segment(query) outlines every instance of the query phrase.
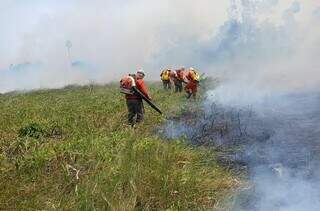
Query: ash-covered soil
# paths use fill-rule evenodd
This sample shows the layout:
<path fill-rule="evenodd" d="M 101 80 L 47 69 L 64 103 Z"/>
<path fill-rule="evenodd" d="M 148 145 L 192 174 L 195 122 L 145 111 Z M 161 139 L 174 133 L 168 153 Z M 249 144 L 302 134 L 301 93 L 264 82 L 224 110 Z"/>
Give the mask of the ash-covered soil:
<path fill-rule="evenodd" d="M 183 114 L 168 121 L 162 132 L 169 138 L 178 138 L 183 136 L 192 144 L 217 148 L 221 164 L 234 170 L 247 172 L 252 187 L 238 195 L 233 202 L 235 210 L 316 210 L 320 210 L 320 93 L 299 93 L 274 96 L 268 97 L 256 104 L 239 107 L 220 104 L 211 99 L 206 100 L 200 110 Z"/>

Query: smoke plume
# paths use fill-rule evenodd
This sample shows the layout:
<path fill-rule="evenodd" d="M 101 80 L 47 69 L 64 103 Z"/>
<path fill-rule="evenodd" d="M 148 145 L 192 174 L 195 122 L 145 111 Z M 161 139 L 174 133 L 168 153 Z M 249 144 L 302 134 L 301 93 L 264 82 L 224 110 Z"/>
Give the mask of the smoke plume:
<path fill-rule="evenodd" d="M 234 161 L 247 163 L 249 175 L 253 188 L 246 199 L 242 193 L 235 201 L 234 210 L 285 210 L 291 211 L 308 210 L 313 211 L 320 209 L 320 176 L 318 168 L 320 163 L 319 146 L 320 129 L 319 124 L 319 90 L 320 80 L 319 73 L 320 63 L 316 58 L 320 51 L 320 28 L 315 26 L 319 19 L 319 3 L 308 3 L 300 1 L 291 1 L 275 22 L 276 17 L 268 17 L 268 13 L 274 12 L 281 1 L 234 1 L 232 5 L 231 17 L 220 29 L 207 52 L 214 58 L 211 67 L 215 69 L 225 81 L 218 88 L 209 92 L 207 104 L 214 103 L 223 108 L 225 113 L 237 111 L 236 119 L 232 116 L 222 120 L 229 122 L 232 137 L 224 136 L 218 144 L 228 146 L 241 146 L 242 150 L 232 155 Z M 216 138 L 210 140 L 220 140 Z"/>
<path fill-rule="evenodd" d="M 320 63 L 317 58 L 320 52 L 320 28 L 316 26 L 319 21 L 319 10 L 320 2 L 312 1 L 242 0 L 238 1 L 232 0 L 228 11 L 229 17 L 209 39 L 203 40 L 193 46 L 193 61 L 197 62 L 203 70 L 207 70 L 209 74 L 219 76 L 221 83 L 217 88 L 208 92 L 202 110 L 203 114 L 185 117 L 197 120 L 191 121 L 185 118 L 169 121 L 164 130 L 168 137 L 175 138 L 185 135 L 193 144 L 210 145 L 224 149 L 237 148 L 235 152 L 225 155 L 228 159 L 221 159 L 229 165 L 230 161 L 247 167 L 250 181 L 253 187 L 246 193 L 240 194 L 234 201 L 234 210 L 276 210 L 293 211 L 306 210 L 315 211 L 320 209 L 320 173 L 318 169 L 320 165 L 319 148 L 320 127 L 318 123 L 320 119 L 320 102 L 319 93 L 320 77 L 319 73 Z M 170 52 L 171 56 L 180 51 L 176 49 Z"/>
<path fill-rule="evenodd" d="M 29 89 L 45 87 L 58 87 L 73 83 L 84 84 L 92 81 L 102 83 L 118 80 L 123 74 L 136 71 L 140 67 L 144 68 L 147 74 L 147 80 L 156 80 L 159 74 L 160 68 L 184 65 L 187 60 L 191 59 L 191 51 L 188 47 L 190 42 L 194 44 L 214 32 L 220 24 L 226 21 L 228 2 L 206 0 L 196 3 L 190 0 L 165 1 L 148 1 L 144 0 L 130 1 L 106 1 L 100 0 L 86 1 L 82 0 L 78 1 L 72 0 L 63 2 L 34 0 L 26 2 L 15 0 L 3 0 L 1 4 L 0 23 L 2 27 L 0 39 L 0 53 L 1 57 L 0 66 L 0 92 L 4 92 L 19 89 Z M 181 44 L 187 47 L 172 58 L 164 55 Z M 72 42 L 68 53 L 67 41 Z M 22 66 L 28 63 L 25 70 Z"/>

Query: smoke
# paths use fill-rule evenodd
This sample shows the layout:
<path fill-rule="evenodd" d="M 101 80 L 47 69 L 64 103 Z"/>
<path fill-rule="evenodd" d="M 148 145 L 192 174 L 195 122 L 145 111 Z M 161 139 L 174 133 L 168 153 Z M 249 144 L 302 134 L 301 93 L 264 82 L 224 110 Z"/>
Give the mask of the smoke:
<path fill-rule="evenodd" d="M 162 1 L 148 1 L 144 0 L 130 1 L 123 0 L 119 1 L 106 1 L 100 0 L 86 1 L 82 0 L 78 1 L 72 0 L 61 3 L 51 0 L 34 0 L 26 2 L 5 0 L 1 2 L 0 24 L 2 28 L 0 39 L 0 54 L 1 58 L 0 65 L 0 92 L 4 92 L 19 89 L 26 89 L 46 87 L 55 87 L 73 83 L 88 83 L 88 81 L 103 82 L 108 82 L 119 79 L 125 73 L 132 72 L 141 67 L 145 69 L 148 74 L 146 79 L 155 80 L 161 68 L 169 66 L 179 66 L 191 58 L 188 48 L 184 49 L 175 57 L 162 59 L 161 55 L 177 47 L 182 42 L 187 48 L 189 41 L 196 43 L 217 30 L 218 26 L 226 20 L 227 14 L 228 2 L 206 0 L 196 3 L 190 0 L 185 1 L 181 0 L 175 1 L 166 0 Z M 26 63 L 36 64 L 41 62 L 41 67 L 33 69 L 29 68 L 23 73 L 17 73 L 10 66 Z M 76 61 L 88 64 L 81 67 L 69 66 Z M 68 57 L 66 40 L 71 40 L 70 57 Z"/>
<path fill-rule="evenodd" d="M 185 137 L 192 144 L 208 146 L 212 146 L 217 150 L 218 160 L 225 166 L 234 170 L 240 170 L 247 169 L 250 188 L 241 192 L 229 203 L 233 204 L 232 210 L 261 211 L 277 210 L 290 211 L 298 211 L 302 210 L 315 211 L 320 209 L 320 153 L 320 129 L 319 125 L 320 117 L 320 93 L 303 92 L 303 93 L 281 94 L 273 94 L 260 100 L 246 107 L 221 103 L 215 98 L 206 100 L 198 113 L 185 113 L 181 117 L 170 120 L 164 127 L 162 132 L 169 138 L 175 138 Z"/>
<path fill-rule="evenodd" d="M 238 1 L 234 0 L 230 3 L 229 17 L 209 39 L 199 41 L 196 45 L 189 45 L 193 51 L 193 61 L 200 65 L 200 69 L 211 70 L 207 73 L 221 78 L 221 83 L 217 88 L 208 92 L 200 114 L 188 115 L 169 121 L 163 130 L 167 137 L 174 138 L 185 136 L 191 143 L 227 149 L 227 154 L 223 153 L 221 162 L 228 165 L 233 162 L 240 166 L 244 165 L 248 168 L 249 179 L 253 188 L 235 198 L 233 210 L 256 210 L 267 211 L 272 210 L 295 211 L 306 210 L 315 211 L 320 209 L 320 159 L 319 155 L 320 119 L 320 97 L 319 93 L 320 77 L 319 73 L 320 63 L 317 58 L 320 52 L 320 45 L 319 10 L 320 2 L 312 1 L 242 0 Z M 177 48 L 169 52 L 169 57 L 174 55 L 181 50 Z M 237 149 L 229 154 L 230 149 Z"/>
<path fill-rule="evenodd" d="M 215 117 L 216 122 L 228 122 L 229 135 L 219 139 L 215 135 L 205 139 L 211 141 L 218 140 L 219 146 L 241 146 L 241 150 L 231 156 L 235 161 L 246 163 L 248 167 L 249 177 L 253 187 L 247 198 L 243 200 L 243 194 L 236 199 L 234 210 L 280 210 L 289 211 L 310 210 L 320 210 L 320 176 L 318 168 L 320 163 L 319 146 L 320 129 L 319 124 L 319 93 L 320 77 L 319 73 L 320 65 L 316 55 L 320 54 L 320 31 L 316 24 L 319 20 L 319 2 L 307 3 L 300 1 L 290 1 L 279 17 L 265 18 L 279 5 L 281 1 L 234 1 L 232 5 L 231 17 L 220 29 L 207 52 L 213 62 L 208 63 L 224 81 L 217 89 L 208 92 L 208 100 L 206 104 L 214 103 L 224 108 L 223 120 Z M 203 128 L 212 124 L 212 120 L 207 121 L 196 127 Z M 224 115 L 232 111 L 237 111 L 238 117 Z M 264 18 L 258 17 L 261 10 L 265 13 Z M 234 119 L 238 120 L 235 125 Z"/>
<path fill-rule="evenodd" d="M 142 66 L 148 74 L 147 79 L 156 80 L 159 70 L 167 66 L 176 67 L 181 65 L 194 66 L 210 75 L 221 77 L 226 81 L 242 81 L 243 85 L 255 83 L 260 89 L 270 90 L 270 88 L 287 89 L 318 86 L 319 82 L 317 54 L 319 54 L 319 27 L 316 27 L 319 20 L 319 5 L 316 1 L 266 0 L 201 1 L 196 3 L 190 0 L 184 1 L 148 1 L 144 0 L 132 1 L 76 1 L 72 0 L 62 3 L 49 0 L 42 1 L 36 0 L 25 2 L 4 0 L 1 4 L 0 22 L 2 27 L 0 42 L 0 72 L 1 76 L 0 91 L 4 92 L 19 89 L 62 86 L 70 83 L 107 82 L 119 79 L 123 74 L 134 71 Z M 9 70 L 9 66 L 27 63 L 41 63 L 42 67 L 31 74 L 16 74 Z M 76 61 L 87 63 L 86 68 L 70 68 L 70 63 Z M 72 42 L 69 59 L 65 44 L 68 39 Z M 247 74 L 242 74 L 242 70 L 246 70 Z"/>
<path fill-rule="evenodd" d="M 318 123 L 320 119 L 319 100 L 319 94 L 311 93 L 295 94 L 274 96 L 266 100 L 260 107 L 256 105 L 255 111 L 256 115 L 249 121 L 243 118 L 243 124 L 247 124 L 247 132 L 251 137 L 255 137 L 254 142 L 246 144 L 241 158 L 248 163 L 251 181 L 254 185 L 254 189 L 252 195 L 250 196 L 251 204 L 245 206 L 247 210 L 288 210 L 292 211 L 305 210 L 319 210 L 320 206 L 319 196 L 320 178 L 319 166 L 320 162 L 319 151 L 319 144 L 320 130 Z M 243 206 L 238 205 L 235 209 L 236 210 Z M 262 138 L 261 134 L 269 134 Z"/>
<path fill-rule="evenodd" d="M 232 87 L 243 88 L 245 92 L 254 92 L 257 88 L 260 92 L 285 91 L 289 91 L 303 89 L 312 89 L 319 86 L 319 69 L 320 65 L 316 58 L 320 51 L 319 44 L 320 39 L 319 28 L 314 26 L 319 19 L 311 13 L 309 17 L 299 22 L 296 17 L 302 12 L 303 4 L 295 1 L 283 12 L 282 21 L 278 24 L 272 24 L 269 20 L 259 21 L 255 11 L 259 4 L 254 1 L 248 1 L 243 7 L 242 17 L 236 19 L 232 19 L 223 25 L 215 40 L 213 39 L 212 46 L 209 51 L 214 59 L 213 68 L 216 68 L 219 75 L 225 79 L 227 84 Z"/>

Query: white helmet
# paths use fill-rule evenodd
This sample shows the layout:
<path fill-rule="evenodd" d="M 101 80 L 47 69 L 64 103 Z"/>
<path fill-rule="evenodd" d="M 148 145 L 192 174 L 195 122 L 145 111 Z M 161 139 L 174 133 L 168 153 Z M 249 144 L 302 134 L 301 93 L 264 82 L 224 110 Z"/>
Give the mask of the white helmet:
<path fill-rule="evenodd" d="M 138 73 L 145 75 L 145 73 L 143 69 L 138 69 L 137 72 Z"/>
<path fill-rule="evenodd" d="M 192 67 L 189 68 L 190 71 L 194 71 L 195 69 Z"/>

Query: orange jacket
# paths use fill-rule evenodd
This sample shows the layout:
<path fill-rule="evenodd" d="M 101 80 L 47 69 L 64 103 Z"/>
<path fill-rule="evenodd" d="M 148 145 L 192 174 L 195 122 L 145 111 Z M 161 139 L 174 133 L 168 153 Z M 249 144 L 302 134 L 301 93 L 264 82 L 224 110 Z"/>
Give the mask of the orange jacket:
<path fill-rule="evenodd" d="M 186 75 L 186 77 L 189 81 L 193 81 L 192 76 L 190 71 L 188 71 Z"/>
<path fill-rule="evenodd" d="M 136 85 L 137 89 L 141 91 L 143 95 L 144 94 L 148 99 L 152 99 L 151 98 L 148 93 L 147 88 L 147 87 L 144 82 L 143 79 L 136 79 Z M 139 95 L 135 94 L 126 94 L 126 99 L 137 99 L 141 100 L 142 99 Z"/>
<path fill-rule="evenodd" d="M 191 80 L 198 81 L 200 80 L 200 76 L 198 72 L 194 70 L 189 70 L 187 74 L 187 76 L 186 76 L 189 81 Z"/>
<path fill-rule="evenodd" d="M 195 93 L 197 92 L 198 83 L 196 81 L 190 80 L 185 87 L 185 91 Z"/>

